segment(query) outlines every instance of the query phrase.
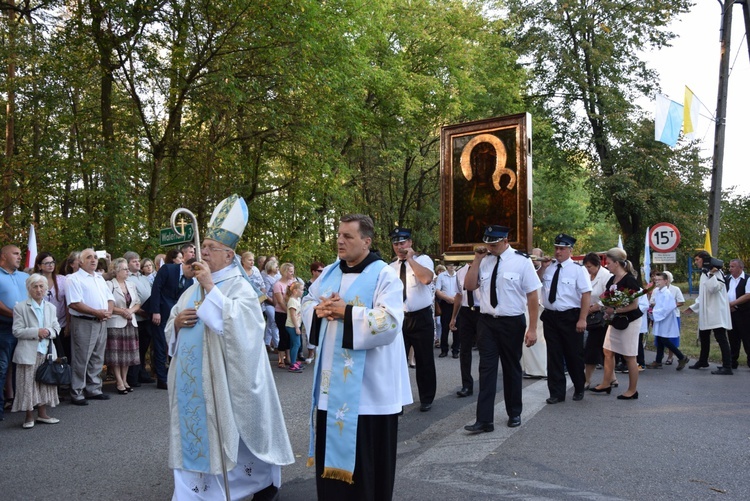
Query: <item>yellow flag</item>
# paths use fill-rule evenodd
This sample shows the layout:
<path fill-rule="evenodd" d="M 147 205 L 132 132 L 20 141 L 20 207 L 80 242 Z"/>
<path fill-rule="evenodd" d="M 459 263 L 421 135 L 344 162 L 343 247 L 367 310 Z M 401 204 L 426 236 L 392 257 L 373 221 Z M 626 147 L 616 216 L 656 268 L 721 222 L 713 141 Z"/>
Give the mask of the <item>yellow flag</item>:
<path fill-rule="evenodd" d="M 702 104 L 690 89 L 686 85 L 685 88 L 683 114 L 683 132 L 688 139 L 691 140 L 695 139 Z"/>
<path fill-rule="evenodd" d="M 707 229 L 707 231 L 704 244 L 704 250 L 708 252 L 709 254 L 713 255 L 711 244 L 710 234 L 710 230 Z"/>

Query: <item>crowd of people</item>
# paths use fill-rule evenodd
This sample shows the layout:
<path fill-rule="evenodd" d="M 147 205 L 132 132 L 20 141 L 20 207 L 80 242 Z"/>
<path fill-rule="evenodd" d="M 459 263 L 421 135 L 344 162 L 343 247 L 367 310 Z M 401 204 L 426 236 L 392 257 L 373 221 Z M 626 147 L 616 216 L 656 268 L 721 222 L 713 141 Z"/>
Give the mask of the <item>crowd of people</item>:
<path fill-rule="evenodd" d="M 464 427 L 470 434 L 495 431 L 494 402 L 500 369 L 508 427 L 521 426 L 523 377 L 547 378 L 550 405 L 566 401 L 566 374 L 573 383 L 572 401 L 581 401 L 587 392 L 611 395 L 619 372 L 628 374 L 628 387 L 616 397 L 622 400 L 638 400 L 638 376 L 643 367 L 643 335 L 653 329 L 657 358 L 646 366 L 657 370 L 677 359 L 676 370 L 683 370 L 691 360 L 679 350 L 681 314 L 699 314 L 700 357 L 689 369 L 707 368 L 711 331 L 722 350 L 722 365 L 712 373 L 728 376 L 737 367 L 741 347 L 750 349 L 750 294 L 742 260 L 732 260 L 726 277 L 719 262 L 703 251 L 694 258 L 701 275 L 698 299 L 682 313 L 684 298 L 669 272 L 654 272 L 650 284 L 642 289 L 624 250 L 615 247 L 604 254 L 588 253 L 580 264 L 572 259 L 576 239 L 562 232 L 554 241 L 554 259 L 535 248 L 530 256 L 510 247 L 507 226 L 489 225 L 472 261 L 461 267 L 447 261 L 441 272 L 429 256 L 414 251 L 411 230 L 398 227 L 390 235 L 394 259 L 389 265 L 371 248 L 375 227 L 368 216 L 354 214 L 341 217 L 337 240 L 338 259 L 328 266 L 318 260 L 310 265 L 311 280 L 298 279 L 294 264 L 235 250 L 247 222 L 247 208 L 238 196 L 225 199 L 212 217 L 198 262 L 193 243 L 148 260 L 131 251 L 113 260 L 100 258 L 93 248 L 73 253 L 58 263 L 49 252 L 40 252 L 28 273 L 20 270 L 21 250 L 9 244 L 0 252 L 0 420 L 5 409 L 26 413 L 23 428 L 60 422 L 47 412 L 60 403 L 58 389 L 35 381 L 35 371 L 49 354 L 70 359 L 73 380 L 66 391 L 73 405 L 86 406 L 89 400 L 109 400 L 110 394 L 102 392 L 102 374 L 110 373 L 118 395 L 127 395 L 145 383 L 168 391 L 171 413 L 169 464 L 174 470 L 176 500 L 198 491 L 271 499 L 278 494 L 281 467 L 294 461 L 268 358 L 276 352 L 278 368 L 297 374 L 314 363 L 311 435 L 308 463 L 315 466 L 319 499 L 391 499 L 395 472 L 398 417 L 413 400 L 408 367 L 414 367 L 420 412 L 430 412 L 436 395 L 436 357 L 459 359 L 460 399 L 473 395 L 472 350 L 479 353 L 476 423 Z M 204 424 L 200 433 L 185 423 L 194 420 Z M 601 382 L 592 382 L 597 367 L 603 367 Z M 619 302 L 601 300 L 606 296 L 629 298 Z M 252 474 L 237 466 L 253 463 Z M 195 391 L 171 391 L 174 385 Z"/>

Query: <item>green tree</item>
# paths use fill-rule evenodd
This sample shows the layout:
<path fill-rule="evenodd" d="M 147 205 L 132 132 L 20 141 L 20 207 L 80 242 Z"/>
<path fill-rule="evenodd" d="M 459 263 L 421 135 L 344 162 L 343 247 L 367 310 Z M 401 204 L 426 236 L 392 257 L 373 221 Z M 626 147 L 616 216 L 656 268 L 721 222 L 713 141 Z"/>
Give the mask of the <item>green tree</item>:
<path fill-rule="evenodd" d="M 531 1 L 525 0 L 505 0 L 510 19 L 517 28 L 517 48 L 528 60 L 533 76 L 534 96 L 541 101 L 555 119 L 558 143 L 579 148 L 587 157 L 580 160 L 591 172 L 591 193 L 599 202 L 592 205 L 594 210 L 613 215 L 622 233 L 629 256 L 636 263 L 640 262 L 645 230 L 648 223 L 644 209 L 652 203 L 643 196 L 649 186 L 637 183 L 648 179 L 630 172 L 637 166 L 656 166 L 678 160 L 670 151 L 657 145 L 635 144 L 632 134 L 642 127 L 635 100 L 656 90 L 656 75 L 638 55 L 649 50 L 657 50 L 667 45 L 674 35 L 666 29 L 670 22 L 690 7 L 690 0 L 645 0 L 641 2 L 617 0 Z"/>

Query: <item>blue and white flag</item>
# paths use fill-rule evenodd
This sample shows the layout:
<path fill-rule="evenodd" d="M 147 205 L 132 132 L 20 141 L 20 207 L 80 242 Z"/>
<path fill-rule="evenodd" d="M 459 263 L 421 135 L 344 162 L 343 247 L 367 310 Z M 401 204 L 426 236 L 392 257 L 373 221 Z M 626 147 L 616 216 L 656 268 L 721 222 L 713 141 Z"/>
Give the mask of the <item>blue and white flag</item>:
<path fill-rule="evenodd" d="M 684 106 L 671 100 L 666 96 L 662 94 L 656 94 L 656 101 L 655 126 L 655 140 L 665 143 L 671 147 L 675 146 L 678 141 L 683 122 Z"/>

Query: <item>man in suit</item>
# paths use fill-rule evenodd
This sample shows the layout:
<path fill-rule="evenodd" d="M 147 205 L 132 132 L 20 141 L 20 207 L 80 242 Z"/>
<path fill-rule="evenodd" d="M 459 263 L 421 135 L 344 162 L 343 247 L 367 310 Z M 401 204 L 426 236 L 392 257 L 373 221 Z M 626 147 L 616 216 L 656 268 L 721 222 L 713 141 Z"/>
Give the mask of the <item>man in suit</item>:
<path fill-rule="evenodd" d="M 192 265 L 195 261 L 195 257 L 180 264 L 165 264 L 158 271 L 151 290 L 150 307 L 152 323 L 151 335 L 153 348 L 152 355 L 152 364 L 157 378 L 157 389 L 168 389 L 167 382 L 167 347 L 165 333 L 166 322 L 170 315 L 171 310 L 176 303 L 183 291 L 193 284 L 194 271 Z"/>
<path fill-rule="evenodd" d="M 750 366 L 750 291 L 747 286 L 748 275 L 744 274 L 744 262 L 739 259 L 732 259 L 729 266 L 730 276 L 726 283 L 731 314 L 732 329 L 728 331 L 728 335 L 731 351 L 731 357 L 732 369 L 737 369 L 741 345 L 744 345 L 748 366 Z"/>
<path fill-rule="evenodd" d="M 5 402 L 4 392 L 6 384 L 6 378 L 10 382 L 8 396 L 12 398 L 12 364 L 13 352 L 18 340 L 12 335 L 13 311 L 16 303 L 27 300 L 27 293 L 25 284 L 28 274 L 19 270 L 21 263 L 21 251 L 16 245 L 5 245 L 0 252 L 0 422 L 4 419 L 3 415 Z"/>

